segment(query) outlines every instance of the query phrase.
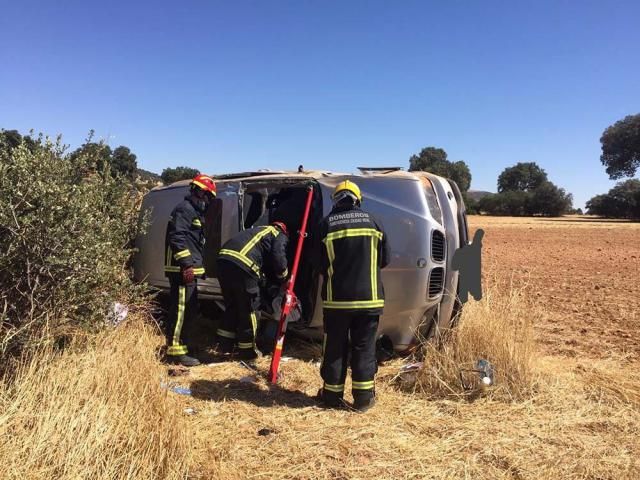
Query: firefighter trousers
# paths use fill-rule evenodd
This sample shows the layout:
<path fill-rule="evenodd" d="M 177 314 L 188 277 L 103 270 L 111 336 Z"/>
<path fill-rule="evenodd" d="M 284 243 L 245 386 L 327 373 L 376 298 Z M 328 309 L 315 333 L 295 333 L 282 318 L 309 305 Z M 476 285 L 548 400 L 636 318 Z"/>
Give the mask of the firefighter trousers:
<path fill-rule="evenodd" d="M 375 392 L 374 378 L 377 371 L 377 365 L 375 351 L 376 334 L 379 321 L 379 315 L 357 312 L 340 312 L 324 309 L 324 329 L 323 360 L 321 368 L 321 376 L 324 382 L 323 389 L 323 397 L 330 399 L 342 399 L 344 392 L 344 386 L 349 364 L 349 353 L 351 356 L 352 384 L 352 392 L 355 399 L 365 400 L 374 396 Z"/>
<path fill-rule="evenodd" d="M 221 259 L 217 263 L 218 278 L 224 299 L 225 311 L 217 332 L 219 338 L 229 344 L 237 343 L 239 350 L 255 350 L 255 341 L 258 324 L 258 313 L 260 302 L 260 291 L 258 278 L 227 260 Z"/>
<path fill-rule="evenodd" d="M 167 356 L 173 356 L 186 355 L 188 352 L 187 346 L 182 342 L 182 334 L 184 325 L 188 325 L 195 320 L 198 310 L 197 285 L 196 281 L 188 284 L 184 284 L 180 275 L 170 275 L 169 279 L 170 283 L 170 305 L 167 318 L 167 326 L 166 330 L 167 344 Z"/>

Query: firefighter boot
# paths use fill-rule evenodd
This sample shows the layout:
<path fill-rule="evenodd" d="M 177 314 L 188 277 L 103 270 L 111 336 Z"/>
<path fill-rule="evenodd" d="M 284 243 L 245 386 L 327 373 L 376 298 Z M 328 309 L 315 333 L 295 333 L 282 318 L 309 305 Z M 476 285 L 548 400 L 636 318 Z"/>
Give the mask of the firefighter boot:
<path fill-rule="evenodd" d="M 360 412 L 364 412 L 372 408 L 375 404 L 375 392 L 372 390 L 368 391 L 354 392 L 354 401 L 353 408 Z"/>
<path fill-rule="evenodd" d="M 239 349 L 238 352 L 238 357 L 240 360 L 249 361 L 253 361 L 257 359 L 262 357 L 262 355 L 255 347 L 253 348 L 247 348 Z"/>
<path fill-rule="evenodd" d="M 191 357 L 187 355 L 178 355 L 176 356 L 169 356 L 168 359 L 169 363 L 175 364 L 179 364 L 183 366 L 190 367 L 200 365 L 200 361 L 198 359 Z"/>
<path fill-rule="evenodd" d="M 235 341 L 231 339 L 225 337 L 219 336 L 218 341 L 218 351 L 223 354 L 229 354 L 233 353 L 234 348 L 235 344 Z"/>
<path fill-rule="evenodd" d="M 340 409 L 346 406 L 343 399 L 341 394 L 338 394 L 333 392 L 325 391 L 322 387 L 318 392 L 316 397 L 319 402 L 323 408 L 336 409 Z"/>

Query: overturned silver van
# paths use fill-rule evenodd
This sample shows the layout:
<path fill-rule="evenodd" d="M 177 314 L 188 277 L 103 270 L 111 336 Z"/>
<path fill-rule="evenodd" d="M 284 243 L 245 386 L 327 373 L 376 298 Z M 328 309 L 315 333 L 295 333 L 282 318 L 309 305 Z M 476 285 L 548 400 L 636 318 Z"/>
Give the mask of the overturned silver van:
<path fill-rule="evenodd" d="M 240 230 L 269 223 L 275 219 L 286 222 L 290 232 L 297 232 L 301 220 L 307 183 L 312 182 L 315 191 L 309 222 L 310 237 L 305 241 L 295 290 L 302 306 L 301 319 L 288 327 L 313 338 L 322 338 L 322 302 L 320 298 L 321 279 L 312 256 L 314 227 L 332 208 L 331 195 L 336 185 L 346 179 L 356 182 L 363 193 L 362 207 L 380 221 L 388 235 L 391 251 L 391 262 L 382 272 L 386 301 L 378 333 L 389 335 L 397 351 L 409 350 L 418 337 L 428 337 L 437 330 L 450 326 L 460 306 L 457 301 L 458 273 L 450 268 L 454 252 L 468 241 L 468 230 L 464 203 L 456 182 L 425 172 L 407 172 L 397 168 L 360 168 L 360 176 L 319 171 L 285 172 L 263 171 L 214 176 L 218 194 L 208 209 L 205 220 L 206 245 L 204 257 L 207 279 L 198 283 L 200 298 L 209 298 L 221 304 L 222 296 L 216 276 L 215 258 L 222 244 Z M 134 261 L 135 278 L 163 291 L 168 291 L 169 284 L 163 270 L 165 229 L 172 209 L 187 194 L 189 181 L 181 181 L 168 186 L 155 188 L 144 197 L 141 211 L 150 221 L 146 233 L 137 239 L 138 252 Z M 297 237 L 291 236 L 291 259 Z"/>

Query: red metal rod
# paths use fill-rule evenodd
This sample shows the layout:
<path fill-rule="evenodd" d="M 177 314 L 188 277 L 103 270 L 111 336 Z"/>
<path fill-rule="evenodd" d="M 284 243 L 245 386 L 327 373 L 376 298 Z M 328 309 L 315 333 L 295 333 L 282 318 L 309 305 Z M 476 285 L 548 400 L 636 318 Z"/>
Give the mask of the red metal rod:
<path fill-rule="evenodd" d="M 269 381 L 274 384 L 277 383 L 279 365 L 282 353 L 287 324 L 287 318 L 295 302 L 294 289 L 296 277 L 303 245 L 306 234 L 307 223 L 312 201 L 313 191 L 313 186 L 309 185 L 308 190 L 305 208 L 293 263 L 291 274 L 288 281 L 277 332 L 269 374 Z"/>

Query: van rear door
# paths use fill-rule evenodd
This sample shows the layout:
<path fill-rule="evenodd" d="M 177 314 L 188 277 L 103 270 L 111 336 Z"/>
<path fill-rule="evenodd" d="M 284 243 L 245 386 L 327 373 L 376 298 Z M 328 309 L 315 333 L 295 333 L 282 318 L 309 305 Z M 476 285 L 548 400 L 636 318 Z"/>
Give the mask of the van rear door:
<path fill-rule="evenodd" d="M 239 181 L 217 182 L 217 195 L 208 209 L 205 218 L 205 230 L 206 242 L 204 252 L 204 260 L 207 278 L 203 284 L 205 293 L 221 294 L 217 280 L 216 259 L 221 247 L 227 240 L 238 232 L 240 224 L 239 216 L 242 186 Z"/>

